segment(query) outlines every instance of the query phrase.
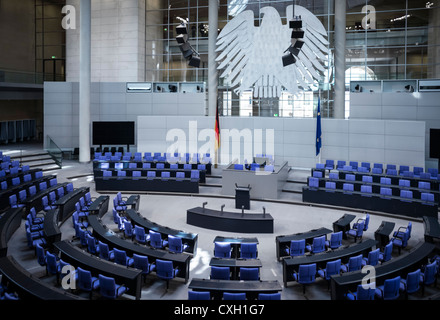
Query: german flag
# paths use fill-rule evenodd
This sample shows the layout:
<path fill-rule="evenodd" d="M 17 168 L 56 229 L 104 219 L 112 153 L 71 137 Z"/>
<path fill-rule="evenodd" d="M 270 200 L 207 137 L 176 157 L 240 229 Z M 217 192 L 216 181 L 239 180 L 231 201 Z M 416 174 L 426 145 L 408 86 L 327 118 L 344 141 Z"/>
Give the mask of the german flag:
<path fill-rule="evenodd" d="M 217 151 L 219 149 L 220 145 L 220 130 L 219 117 L 218 106 L 217 104 L 216 110 L 215 127 L 215 151 Z"/>

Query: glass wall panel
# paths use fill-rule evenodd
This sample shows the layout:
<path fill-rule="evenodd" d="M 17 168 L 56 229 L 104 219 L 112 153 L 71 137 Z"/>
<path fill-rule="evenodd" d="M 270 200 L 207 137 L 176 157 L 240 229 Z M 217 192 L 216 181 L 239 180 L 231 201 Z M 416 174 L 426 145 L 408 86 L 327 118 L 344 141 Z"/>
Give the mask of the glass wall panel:
<path fill-rule="evenodd" d="M 355 79 L 363 80 L 412 79 L 440 78 L 440 5 L 436 3 L 416 0 L 359 0 L 347 2 L 347 13 L 346 84 Z M 196 0 L 163 0 L 155 6 L 147 5 L 146 42 L 147 80 L 176 81 L 207 81 L 208 54 L 209 16 L 208 1 Z M 311 89 L 296 96 L 284 90 L 280 98 L 259 99 L 255 97 L 251 88 L 239 97 L 229 85 L 227 79 L 219 78 L 219 105 L 223 107 L 222 113 L 226 116 L 252 116 L 311 117 L 315 116 L 318 96 L 321 96 L 322 116 L 333 117 L 333 103 L 334 69 L 333 62 L 334 42 L 334 0 L 311 1 L 307 0 L 297 0 L 296 4 L 304 7 L 317 17 L 327 31 L 329 59 L 326 63 L 327 67 L 319 84 Z M 287 24 L 286 9 L 293 1 L 275 0 L 219 0 L 219 33 L 229 21 L 246 10 L 252 10 L 254 17 L 254 25 L 259 28 L 262 17 L 261 9 L 266 6 L 274 7 L 280 15 L 283 24 Z M 180 22 L 179 18 L 189 19 L 189 40 L 194 49 L 201 54 L 201 67 L 197 69 L 188 66 L 175 39 L 175 28 Z M 346 116 L 349 117 L 349 102 L 347 97 Z"/>

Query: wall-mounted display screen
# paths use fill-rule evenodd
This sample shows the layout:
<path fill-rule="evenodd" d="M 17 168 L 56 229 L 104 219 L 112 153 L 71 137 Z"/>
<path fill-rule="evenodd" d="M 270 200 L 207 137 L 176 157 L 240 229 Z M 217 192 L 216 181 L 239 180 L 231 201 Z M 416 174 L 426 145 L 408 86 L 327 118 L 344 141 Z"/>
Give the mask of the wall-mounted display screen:
<path fill-rule="evenodd" d="M 93 122 L 93 145 L 135 145 L 135 122 L 128 121 L 124 122 L 103 121 L 101 122 Z"/>

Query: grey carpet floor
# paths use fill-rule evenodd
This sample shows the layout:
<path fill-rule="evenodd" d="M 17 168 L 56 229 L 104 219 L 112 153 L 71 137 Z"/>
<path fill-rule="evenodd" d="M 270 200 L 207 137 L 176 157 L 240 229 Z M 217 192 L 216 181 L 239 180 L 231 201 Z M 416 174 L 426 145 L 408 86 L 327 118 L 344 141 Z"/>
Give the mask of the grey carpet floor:
<path fill-rule="evenodd" d="M 205 229 L 186 224 L 186 209 L 201 206 L 203 202 L 207 202 L 206 208 L 218 209 L 224 204 L 227 211 L 240 211 L 235 208 L 234 198 L 215 197 L 220 195 L 221 189 L 217 186 L 221 184 L 221 167 L 213 170 L 213 177 L 207 177 L 207 186 L 202 186 L 198 195 L 185 195 L 141 194 L 139 213 L 150 220 L 164 226 L 198 234 L 198 248 L 196 254 L 190 263 L 190 282 L 192 278 L 209 278 L 210 269 L 209 262 L 213 255 L 214 245 L 213 241 L 216 236 L 239 237 L 257 237 L 259 242 L 258 247 L 259 258 L 262 263 L 260 280 L 278 280 L 282 286 L 282 263 L 276 259 L 275 246 L 275 236 L 303 232 L 322 227 L 332 228 L 332 223 L 348 211 L 340 208 L 334 208 L 304 205 L 301 200 L 300 191 L 310 173 L 309 169 L 292 168 L 288 179 L 293 182 L 286 183 L 285 189 L 294 192 L 283 192 L 278 201 L 251 201 L 251 212 L 261 212 L 263 205 L 274 218 L 274 234 L 239 234 Z M 188 293 L 188 283 L 178 280 L 171 281 L 168 291 L 163 280 L 157 278 L 154 274 L 149 274 L 143 288 L 141 299 L 150 300 L 164 299 L 173 300 L 186 300 Z M 45 175 L 56 174 L 59 182 L 73 182 L 75 188 L 86 186 L 90 187 L 92 197 L 100 196 L 95 190 L 92 172 L 92 164 L 83 164 L 73 160 L 65 160 L 62 170 L 46 171 Z M 55 283 L 55 277 L 46 277 L 44 267 L 39 266 L 32 251 L 27 248 L 23 223 L 21 228 L 13 235 L 9 243 L 10 252 L 26 269 L 47 281 Z M 304 295 L 300 284 L 292 283 L 283 288 L 281 295 L 283 300 L 330 300 L 330 293 L 327 288 L 327 282 L 320 278 L 312 285 L 308 286 Z M 374 239 L 374 232 L 384 220 L 395 222 L 396 228 L 407 225 L 409 220 L 404 217 L 395 217 L 388 215 L 372 214 L 369 228 L 364 234 L 364 239 Z M 407 248 L 401 253 L 404 254 L 423 240 L 424 229 L 421 221 L 413 221 L 412 235 Z M 65 239 L 71 239 L 73 234 L 72 224 L 70 219 L 60 227 Z M 117 227 L 113 222 L 111 210 L 112 206 L 111 201 L 108 212 L 102 221 L 116 232 Z M 424 298 L 436 297 L 439 289 L 427 288 Z M 366 216 L 364 212 L 349 211 L 358 218 Z M 421 299 L 421 295 L 414 295 L 409 299 Z M 344 240 L 345 245 L 353 240 Z M 128 294 L 124 299 L 133 299 Z M 111 200 L 116 195 L 109 194 Z M 125 192 L 122 196 L 130 196 Z M 397 250 L 392 254 L 397 256 Z M 9 151 L 14 149 L 12 145 Z"/>

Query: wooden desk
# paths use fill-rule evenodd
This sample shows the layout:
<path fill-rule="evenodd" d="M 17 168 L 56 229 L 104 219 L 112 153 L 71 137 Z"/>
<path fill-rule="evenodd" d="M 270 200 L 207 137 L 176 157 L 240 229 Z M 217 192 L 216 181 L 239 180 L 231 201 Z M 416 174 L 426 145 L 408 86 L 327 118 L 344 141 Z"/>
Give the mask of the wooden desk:
<path fill-rule="evenodd" d="M 198 207 L 187 210 L 187 223 L 196 226 L 208 229 L 232 232 L 251 233 L 273 233 L 273 229 L 274 219 L 270 214 L 246 213 L 243 214 L 238 212 L 225 212 L 199 207 Z"/>
<path fill-rule="evenodd" d="M 259 293 L 274 293 L 282 291 L 282 288 L 278 281 L 248 281 L 226 280 L 203 279 L 197 278 L 193 278 L 188 288 L 197 291 L 209 291 L 216 301 L 222 299 L 223 292 L 240 293 L 246 292 L 247 300 L 251 300 L 256 299 Z"/>
<path fill-rule="evenodd" d="M 407 273 L 414 271 L 427 263 L 429 258 L 435 252 L 435 245 L 430 243 L 425 242 L 420 244 L 408 253 L 402 254 L 398 257 L 393 258 L 387 262 L 375 267 L 375 278 L 376 286 L 383 285 L 384 280 L 399 276 L 406 278 Z M 344 294 L 349 291 L 356 292 L 358 284 L 361 284 L 366 275 L 360 270 L 338 275 L 331 276 L 331 296 L 332 300 L 344 300 Z"/>
<path fill-rule="evenodd" d="M 6 211 L 0 218 L 0 257 L 4 257 L 7 256 L 8 250 L 8 242 L 11 237 L 21 225 L 22 217 L 24 214 L 25 207 L 21 207 L 19 208 L 11 208 Z"/>
<path fill-rule="evenodd" d="M 375 240 L 378 241 L 378 247 L 382 248 L 388 244 L 390 240 L 390 235 L 394 229 L 395 225 L 395 223 L 394 222 L 382 221 L 381 225 L 377 229 L 374 234 Z"/>
<path fill-rule="evenodd" d="M 171 253 L 166 250 L 155 249 L 118 237 L 113 231 L 109 229 L 101 223 L 97 215 L 88 215 L 88 221 L 90 226 L 93 230 L 93 236 L 97 239 L 108 244 L 110 249 L 117 248 L 121 250 L 125 250 L 128 256 L 131 256 L 135 253 L 141 255 L 148 256 L 150 264 L 158 259 L 172 261 L 174 266 L 179 268 L 180 272 L 176 277 L 185 279 L 185 283 L 187 283 L 189 279 L 189 265 L 191 257 L 190 255 L 186 254 Z"/>
<path fill-rule="evenodd" d="M 439 240 L 440 238 L 440 227 L 439 223 L 437 219 L 433 217 L 423 216 L 424 232 L 424 237 L 426 242 L 435 243 L 434 239 Z"/>
<path fill-rule="evenodd" d="M 234 237 L 230 237 L 216 236 L 216 237 L 213 242 L 223 242 L 230 243 L 231 245 L 232 250 L 231 254 L 231 258 L 239 258 L 240 256 L 240 247 L 242 243 L 254 243 L 259 244 L 258 239 L 254 237 L 248 238 Z"/>
<path fill-rule="evenodd" d="M 262 266 L 261 260 L 257 259 L 235 259 L 219 258 L 213 257 L 210 262 L 209 266 L 224 267 L 229 267 L 231 270 L 231 280 L 239 280 L 239 272 L 240 268 L 261 268 Z"/>
<path fill-rule="evenodd" d="M 96 216 L 101 217 L 108 212 L 109 203 L 110 201 L 110 197 L 108 196 L 99 196 L 99 197 L 95 199 L 88 209 L 89 209 L 89 214 L 94 215 L 98 215 Z"/>
<path fill-rule="evenodd" d="M 333 231 L 336 232 L 342 231 L 343 233 L 343 239 L 347 239 L 345 232 L 350 230 L 350 223 L 354 220 L 356 216 L 354 215 L 348 214 L 344 214 L 341 218 L 334 222 L 333 223 Z"/>
<path fill-rule="evenodd" d="M 347 246 L 341 247 L 335 250 L 329 250 L 325 252 L 314 254 L 309 254 L 302 256 L 297 256 L 290 258 L 283 259 L 283 278 L 284 286 L 287 287 L 287 283 L 294 280 L 292 275 L 294 271 L 298 271 L 300 265 L 304 265 L 316 263 L 318 268 L 325 269 L 327 262 L 341 259 L 341 263 L 348 263 L 349 258 L 361 254 L 367 256 L 370 251 L 376 246 L 377 242 L 372 239 L 368 239 L 359 243 L 355 243 Z"/>
<path fill-rule="evenodd" d="M 126 212 L 126 217 L 131 220 L 132 224 L 141 226 L 145 228 L 147 234 L 151 230 L 155 231 L 161 234 L 163 239 L 167 239 L 168 235 L 170 235 L 182 238 L 182 242 L 188 246 L 184 252 L 195 255 L 197 251 L 198 234 L 185 232 L 180 230 L 173 229 L 168 227 L 159 225 L 147 219 L 139 214 L 136 210 L 132 209 L 128 209 Z"/>
<path fill-rule="evenodd" d="M 291 257 L 283 250 L 287 247 L 290 248 L 290 242 L 296 240 L 300 240 L 305 239 L 306 243 L 309 243 L 313 241 L 313 238 L 318 237 L 332 233 L 332 230 L 323 227 L 318 229 L 314 229 L 306 232 L 289 235 L 280 235 L 275 238 L 276 246 L 276 254 L 278 261 L 285 257 Z"/>
<path fill-rule="evenodd" d="M 98 277 L 100 273 L 105 276 L 114 278 L 117 284 L 124 284 L 128 289 L 126 293 L 133 296 L 138 300 L 141 298 L 142 288 L 142 270 L 124 266 L 101 259 L 73 245 L 67 241 L 61 241 L 53 244 L 56 251 L 64 261 L 70 264 L 75 268 L 80 267 L 91 272 L 93 276 Z"/>
<path fill-rule="evenodd" d="M 42 280 L 36 277 L 23 268 L 12 256 L 8 256 L 0 258 L 0 272 L 2 275 L 2 284 L 10 287 L 18 293 L 20 300 L 85 300 L 84 298 L 72 294 L 67 291 L 57 288 L 52 284 Z"/>

